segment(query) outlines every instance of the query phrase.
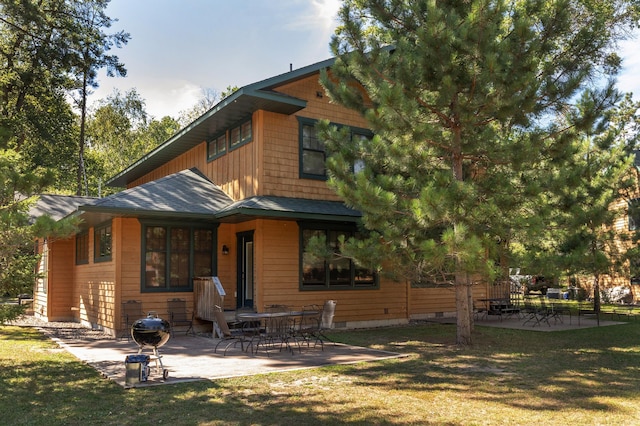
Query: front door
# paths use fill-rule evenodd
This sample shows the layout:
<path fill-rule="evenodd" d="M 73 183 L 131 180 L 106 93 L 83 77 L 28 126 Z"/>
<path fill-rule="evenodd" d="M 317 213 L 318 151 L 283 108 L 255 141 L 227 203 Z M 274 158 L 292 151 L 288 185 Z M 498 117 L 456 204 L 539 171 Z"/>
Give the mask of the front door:
<path fill-rule="evenodd" d="M 237 233 L 238 260 L 237 269 L 237 308 L 242 308 L 246 307 L 250 308 L 254 308 L 254 261 L 253 238 L 253 231 Z"/>

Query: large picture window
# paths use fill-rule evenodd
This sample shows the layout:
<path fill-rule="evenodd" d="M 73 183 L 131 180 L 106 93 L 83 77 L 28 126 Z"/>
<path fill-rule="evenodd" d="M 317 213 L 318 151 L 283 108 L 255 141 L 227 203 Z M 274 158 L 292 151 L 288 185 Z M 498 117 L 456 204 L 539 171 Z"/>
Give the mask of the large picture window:
<path fill-rule="evenodd" d="M 102 262 L 111 260 L 112 248 L 112 230 L 111 223 L 109 223 L 95 228 L 94 237 L 94 262 Z"/>
<path fill-rule="evenodd" d="M 326 179 L 326 150 L 324 141 L 318 137 L 316 126 L 317 120 L 300 117 L 298 117 L 299 125 L 300 169 L 300 177 L 314 179 Z M 364 139 L 370 139 L 374 136 L 369 130 L 353 127 L 349 127 L 351 136 L 351 140 Z M 362 169 L 363 165 L 362 161 L 357 161 L 353 166 L 354 173 Z M 337 124 L 338 128 L 345 126 Z"/>
<path fill-rule="evenodd" d="M 373 272 L 356 264 L 350 259 L 340 255 L 339 239 L 342 235 L 346 239 L 359 236 L 353 229 L 344 228 L 321 224 L 301 224 L 301 254 L 300 258 L 301 270 L 301 288 L 307 290 L 347 289 L 362 288 L 369 289 L 377 287 L 377 278 Z M 311 241 L 315 240 L 326 241 L 328 257 L 322 257 L 310 250 Z"/>
<path fill-rule="evenodd" d="M 192 291 L 192 278 L 199 276 L 211 276 L 213 272 L 213 259 L 214 233 L 213 229 L 179 225 L 147 224 L 143 226 L 143 266 L 142 291 Z"/>

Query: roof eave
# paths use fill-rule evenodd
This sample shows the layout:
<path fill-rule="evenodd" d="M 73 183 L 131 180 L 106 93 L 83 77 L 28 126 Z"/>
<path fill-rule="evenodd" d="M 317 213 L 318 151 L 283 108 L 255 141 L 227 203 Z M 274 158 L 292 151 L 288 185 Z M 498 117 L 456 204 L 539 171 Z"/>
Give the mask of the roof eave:
<path fill-rule="evenodd" d="M 311 220 L 320 221 L 343 222 L 359 222 L 362 218 L 359 216 L 343 215 L 331 215 L 315 213 L 295 212 L 286 212 L 274 210 L 269 210 L 245 208 L 233 208 L 217 214 L 216 213 L 215 218 L 221 221 L 227 220 L 233 217 L 243 216 L 250 220 L 254 218 L 276 218 L 290 220 Z"/>
<path fill-rule="evenodd" d="M 106 207 L 86 206 L 79 207 L 80 212 L 109 214 L 115 217 L 158 217 L 176 219 L 211 220 L 214 218 L 213 214 L 165 211 L 138 209 L 110 208 Z"/>

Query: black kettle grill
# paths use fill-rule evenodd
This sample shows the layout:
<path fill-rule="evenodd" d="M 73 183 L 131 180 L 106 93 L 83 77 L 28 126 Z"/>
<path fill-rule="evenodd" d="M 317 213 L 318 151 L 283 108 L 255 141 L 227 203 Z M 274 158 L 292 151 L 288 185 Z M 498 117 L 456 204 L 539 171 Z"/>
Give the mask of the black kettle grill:
<path fill-rule="evenodd" d="M 158 354 L 158 349 L 166 343 L 170 337 L 170 325 L 168 321 L 158 317 L 155 312 L 149 312 L 146 318 L 137 319 L 132 325 L 131 330 L 131 335 L 134 341 L 139 347 L 138 355 L 145 348 L 153 348 L 153 354 L 149 359 L 156 362 L 156 368 L 157 372 L 162 372 L 163 379 L 168 378 L 168 370 L 164 369 L 162 363 L 162 356 Z"/>

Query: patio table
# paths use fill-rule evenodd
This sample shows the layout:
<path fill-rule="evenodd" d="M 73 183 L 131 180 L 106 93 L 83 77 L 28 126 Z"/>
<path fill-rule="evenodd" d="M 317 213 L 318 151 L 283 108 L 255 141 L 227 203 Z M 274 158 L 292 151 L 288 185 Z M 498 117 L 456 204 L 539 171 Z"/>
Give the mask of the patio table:
<path fill-rule="evenodd" d="M 284 311 L 282 312 L 245 312 L 237 314 L 237 319 L 245 324 L 260 322 L 264 332 L 260 332 L 257 336 L 259 340 L 255 346 L 258 346 L 268 340 L 273 343 L 277 340 L 286 345 L 287 349 L 293 353 L 293 349 L 290 343 L 291 338 L 300 347 L 294 335 L 296 328 L 296 317 L 301 318 L 308 315 L 319 315 L 321 311 Z"/>

